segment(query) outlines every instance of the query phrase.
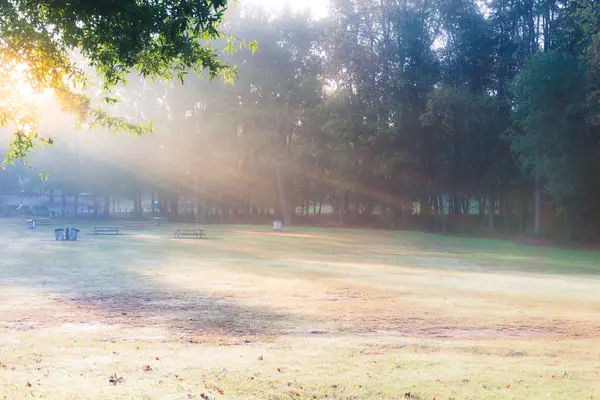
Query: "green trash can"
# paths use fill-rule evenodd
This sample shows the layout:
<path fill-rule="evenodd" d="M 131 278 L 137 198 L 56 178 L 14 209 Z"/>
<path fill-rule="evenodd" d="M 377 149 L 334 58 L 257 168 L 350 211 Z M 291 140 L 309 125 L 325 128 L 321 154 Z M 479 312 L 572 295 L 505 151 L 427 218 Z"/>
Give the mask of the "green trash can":
<path fill-rule="evenodd" d="M 57 241 L 64 240 L 65 240 L 65 229 L 60 228 L 56 228 L 58 229 L 55 229 L 55 238 Z"/>
<path fill-rule="evenodd" d="M 78 239 L 78 234 L 80 230 L 76 228 L 67 228 L 67 240 L 73 241 L 77 241 Z"/>

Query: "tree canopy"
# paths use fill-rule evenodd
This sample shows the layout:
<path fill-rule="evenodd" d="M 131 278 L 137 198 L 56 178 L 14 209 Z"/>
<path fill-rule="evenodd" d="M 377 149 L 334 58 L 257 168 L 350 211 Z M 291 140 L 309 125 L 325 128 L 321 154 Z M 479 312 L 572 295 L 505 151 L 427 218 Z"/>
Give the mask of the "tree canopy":
<path fill-rule="evenodd" d="M 147 79 L 170 78 L 177 74 L 180 80 L 190 71 L 200 74 L 206 71 L 210 78 L 220 77 L 230 81 L 236 72 L 219 60 L 217 52 L 209 41 L 221 37 L 219 27 L 227 6 L 227 0 L 182 0 L 176 1 L 146 0 L 104 1 L 74 0 L 64 1 L 0 0 L 0 126 L 12 125 L 16 129 L 6 161 L 10 162 L 25 157 L 37 139 L 52 144 L 51 138 L 39 136 L 36 116 L 19 86 L 26 85 L 36 92 L 49 92 L 57 98 L 64 109 L 76 115 L 81 123 L 109 128 L 114 131 L 126 131 L 140 134 L 150 131 L 150 126 L 142 121 L 135 123 L 125 118 L 113 116 L 91 100 L 84 90 L 88 84 L 100 82 L 103 94 L 98 98 L 111 105 L 117 101 L 109 92 L 117 85 L 126 81 L 128 75 L 133 71 Z M 96 79 L 88 80 L 90 68 Z"/>

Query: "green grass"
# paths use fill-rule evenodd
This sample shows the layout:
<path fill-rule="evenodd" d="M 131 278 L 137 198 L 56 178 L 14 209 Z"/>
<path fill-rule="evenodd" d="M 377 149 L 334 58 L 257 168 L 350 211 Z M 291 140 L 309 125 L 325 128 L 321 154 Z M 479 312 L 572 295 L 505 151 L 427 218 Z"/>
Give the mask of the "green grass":
<path fill-rule="evenodd" d="M 68 399 L 185 399 L 189 398 L 290 399 L 401 399 L 408 391 L 422 399 L 547 399 L 586 398 L 599 395 L 600 353 L 596 345 L 600 330 L 600 290 L 598 252 L 529 247 L 502 241 L 398 232 L 307 228 L 291 228 L 278 235 L 265 226 L 206 226 L 209 240 L 172 239 L 174 225 L 118 236 L 96 237 L 88 234 L 95 222 L 60 222 L 83 229 L 79 243 L 54 242 L 51 226 L 28 231 L 23 221 L 0 219 L 0 397 Z M 112 386 L 108 378 L 115 373 L 124 380 Z"/>

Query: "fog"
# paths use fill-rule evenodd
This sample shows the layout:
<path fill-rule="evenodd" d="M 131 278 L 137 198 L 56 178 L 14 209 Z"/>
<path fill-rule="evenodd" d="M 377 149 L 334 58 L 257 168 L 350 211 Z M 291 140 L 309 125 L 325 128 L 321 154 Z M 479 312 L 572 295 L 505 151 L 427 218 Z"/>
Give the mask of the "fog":
<path fill-rule="evenodd" d="M 543 21 L 490 5 L 483 9 L 477 1 L 458 3 L 446 2 L 335 0 L 325 8 L 312 1 L 293 7 L 275 7 L 273 2 L 255 1 L 228 10 L 223 39 L 212 44 L 222 59 L 239 73 L 233 84 L 192 74 L 166 82 L 146 82 L 135 72 L 115 92 L 122 102 L 107 109 L 113 114 L 141 124 L 152 122 L 155 132 L 140 137 L 75 126 L 75 117 L 61 111 L 50 95 L 35 96 L 40 136 L 54 139 L 55 147 L 36 147 L 27 158 L 28 166 L 17 164 L 0 173 L 0 191 L 5 195 L 44 193 L 44 202 L 58 202 L 62 214 L 80 214 L 79 196 L 92 203 L 93 216 L 111 218 L 120 213 L 144 219 L 149 213 L 164 214 L 179 221 L 266 222 L 278 217 L 290 222 L 467 231 L 502 229 L 506 233 L 540 232 L 542 224 L 555 231 L 574 220 L 566 217 L 568 209 L 595 227 L 600 215 L 594 202 L 584 201 L 576 194 L 585 192 L 590 199 L 600 198 L 590 171 L 597 170 L 599 147 L 586 141 L 598 131 L 597 113 L 592 103 L 585 103 L 598 92 L 593 86 L 575 86 L 578 80 L 594 83 L 597 58 L 590 57 L 586 68 L 576 65 L 580 56 L 594 53 L 592 48 L 564 46 L 559 39 L 546 40 L 554 27 L 574 21 L 559 13 Z M 543 68 L 556 84 L 546 87 L 532 71 Z M 16 127 L 3 128 L 1 142 L 6 146 Z M 230 33 L 237 37 L 233 52 L 225 51 Z M 255 39 L 259 45 L 256 54 L 242 44 Z M 86 90 L 97 103 L 100 95 L 97 86 Z M 571 51 L 555 61 L 552 51 Z M 3 205 L 12 209 L 20 205 L 6 199 Z M 39 173 L 50 175 L 47 180 L 39 179 Z M 564 99 L 575 103 L 565 108 Z"/>

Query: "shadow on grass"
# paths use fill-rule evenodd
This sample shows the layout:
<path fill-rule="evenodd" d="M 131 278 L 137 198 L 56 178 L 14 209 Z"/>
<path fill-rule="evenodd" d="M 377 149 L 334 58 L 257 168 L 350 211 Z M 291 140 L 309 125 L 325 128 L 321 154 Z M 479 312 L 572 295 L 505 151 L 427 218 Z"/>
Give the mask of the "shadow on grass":
<path fill-rule="evenodd" d="M 40 290 L 53 293 L 61 302 L 68 301 L 90 313 L 86 314 L 97 322 L 135 326 L 155 326 L 164 328 L 171 333 L 186 336 L 197 336 L 208 335 L 242 337 L 262 335 L 283 335 L 298 322 L 298 317 L 291 314 L 242 304 L 233 297 L 217 297 L 208 293 L 187 291 L 171 283 L 153 277 L 148 271 L 166 266 L 189 255 L 183 250 L 187 243 L 173 240 L 163 240 L 161 244 L 135 236 L 98 238 L 86 237 L 80 242 L 66 243 L 49 240 L 43 232 L 30 232 L 13 237 L 10 245 L 3 250 L 0 260 L 0 286 L 31 287 L 32 291 Z M 199 264 L 199 270 L 191 275 L 193 279 L 202 279 L 202 268 Z M 0 228 L 0 238 L 7 232 Z"/>

